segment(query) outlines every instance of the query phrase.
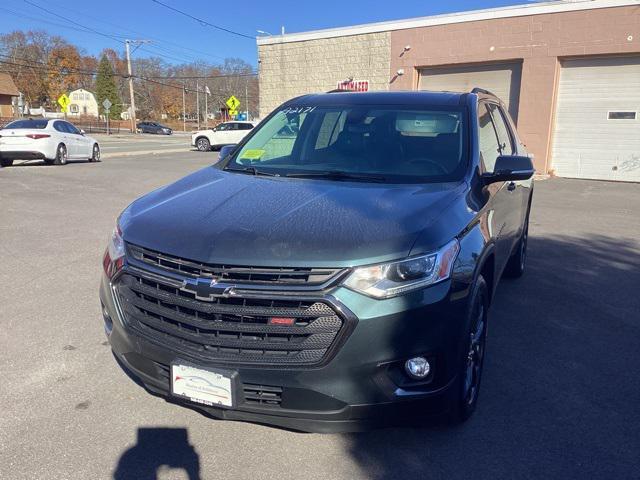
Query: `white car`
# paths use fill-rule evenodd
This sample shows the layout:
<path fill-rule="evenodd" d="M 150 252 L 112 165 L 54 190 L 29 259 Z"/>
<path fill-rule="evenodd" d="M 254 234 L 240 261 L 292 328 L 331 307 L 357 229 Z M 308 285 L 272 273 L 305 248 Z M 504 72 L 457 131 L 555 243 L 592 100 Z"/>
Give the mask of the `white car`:
<path fill-rule="evenodd" d="M 195 147 L 200 151 L 208 151 L 212 149 L 217 149 L 225 145 L 236 144 L 240 142 L 255 126 L 252 122 L 242 121 L 231 121 L 222 123 L 211 129 L 203 130 L 198 131 L 192 134 L 191 145 Z"/>
<path fill-rule="evenodd" d="M 19 159 L 27 160 L 42 159 L 48 164 L 64 165 L 71 159 L 81 159 L 96 162 L 100 160 L 100 147 L 98 142 L 94 139 L 85 135 L 84 132 L 65 120 L 57 119 L 30 119 L 19 119 L 8 124 L 0 130 L 0 165 L 4 167 L 12 165 L 14 160 Z"/>

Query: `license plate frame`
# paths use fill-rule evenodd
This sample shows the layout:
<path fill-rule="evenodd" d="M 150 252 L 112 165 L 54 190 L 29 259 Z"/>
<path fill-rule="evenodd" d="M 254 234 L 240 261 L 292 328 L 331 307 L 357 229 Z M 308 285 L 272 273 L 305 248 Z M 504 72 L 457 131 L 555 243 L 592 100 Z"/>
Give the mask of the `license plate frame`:
<path fill-rule="evenodd" d="M 223 369 L 205 367 L 177 360 L 171 363 L 170 370 L 171 377 L 170 382 L 171 395 L 202 405 L 220 408 L 232 409 L 236 407 L 237 399 L 236 383 L 237 372 Z"/>

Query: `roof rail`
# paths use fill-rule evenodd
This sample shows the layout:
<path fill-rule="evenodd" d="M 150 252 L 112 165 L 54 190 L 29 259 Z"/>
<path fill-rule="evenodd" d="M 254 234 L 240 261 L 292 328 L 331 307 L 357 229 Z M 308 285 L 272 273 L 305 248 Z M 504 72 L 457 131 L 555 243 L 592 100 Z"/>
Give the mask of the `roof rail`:
<path fill-rule="evenodd" d="M 471 91 L 470 93 L 478 93 L 490 95 L 496 97 L 496 95 L 490 91 L 487 90 L 482 88 L 476 87 L 474 87 Z"/>

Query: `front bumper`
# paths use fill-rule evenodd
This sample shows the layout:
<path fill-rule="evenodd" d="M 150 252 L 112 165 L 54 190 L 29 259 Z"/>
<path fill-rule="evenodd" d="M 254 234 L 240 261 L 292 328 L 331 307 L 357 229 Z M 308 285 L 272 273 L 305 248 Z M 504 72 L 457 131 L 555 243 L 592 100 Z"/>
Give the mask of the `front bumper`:
<path fill-rule="evenodd" d="M 357 325 L 329 362 L 317 367 L 234 365 L 227 363 L 204 362 L 142 337 L 122 322 L 110 282 L 103 276 L 100 295 L 107 320 L 105 326 L 112 349 L 120 365 L 150 392 L 202 412 L 214 418 L 248 421 L 297 430 L 316 432 L 356 431 L 380 426 L 414 424 L 421 420 L 447 411 L 457 369 L 458 348 L 466 304 L 466 290 L 456 287 L 449 281 L 403 296 L 386 300 L 375 300 L 340 287 L 331 291 L 327 298 L 338 308 L 352 313 L 357 319 Z M 237 370 L 236 407 L 232 409 L 202 406 L 171 395 L 169 369 L 173 362 L 195 363 L 203 368 Z M 406 359 L 418 355 L 428 356 L 433 371 L 424 382 L 411 381 L 403 372 L 402 367 Z M 278 389 L 279 402 L 249 403 L 247 391 L 258 388 Z"/>

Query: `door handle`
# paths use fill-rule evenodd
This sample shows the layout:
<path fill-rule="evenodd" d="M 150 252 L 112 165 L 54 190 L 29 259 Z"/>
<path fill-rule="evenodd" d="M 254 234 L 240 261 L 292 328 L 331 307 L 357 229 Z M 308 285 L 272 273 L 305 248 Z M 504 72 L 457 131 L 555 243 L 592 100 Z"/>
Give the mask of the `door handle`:
<path fill-rule="evenodd" d="M 507 190 L 510 191 L 514 191 L 516 189 L 516 185 L 515 182 L 510 182 L 507 187 Z"/>

